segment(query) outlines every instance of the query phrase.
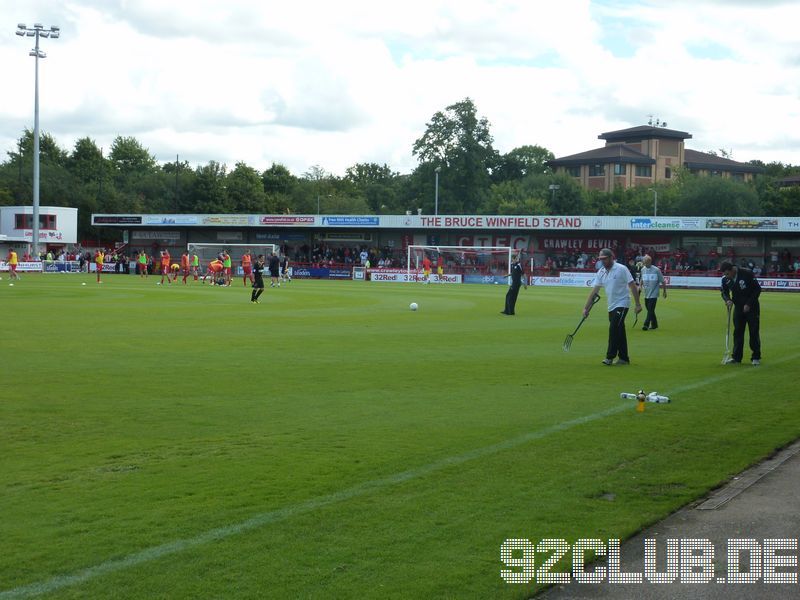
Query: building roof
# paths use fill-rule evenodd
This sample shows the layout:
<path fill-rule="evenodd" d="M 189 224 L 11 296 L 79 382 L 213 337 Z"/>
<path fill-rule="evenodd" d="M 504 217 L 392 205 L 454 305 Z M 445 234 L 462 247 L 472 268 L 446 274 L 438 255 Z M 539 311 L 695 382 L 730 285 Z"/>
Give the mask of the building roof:
<path fill-rule="evenodd" d="M 684 160 L 685 166 L 691 169 L 724 170 L 722 171 L 749 173 L 764 173 L 764 168 L 753 165 L 736 161 L 711 154 L 688 149 L 685 149 Z"/>
<path fill-rule="evenodd" d="M 800 185 L 800 174 L 795 174 L 797 175 L 792 175 L 777 179 L 775 183 L 779 185 L 788 186 Z"/>
<path fill-rule="evenodd" d="M 644 139 L 661 138 L 677 139 L 682 140 L 692 138 L 692 135 L 687 132 L 646 125 L 608 132 L 598 135 L 598 139 L 603 139 L 609 142 L 629 142 L 640 141 Z"/>
<path fill-rule="evenodd" d="M 551 166 L 574 166 L 592 163 L 595 164 L 605 164 L 609 163 L 622 164 L 634 164 L 651 165 L 655 164 L 655 160 L 649 156 L 623 144 L 615 144 L 548 161 L 547 164 Z"/>

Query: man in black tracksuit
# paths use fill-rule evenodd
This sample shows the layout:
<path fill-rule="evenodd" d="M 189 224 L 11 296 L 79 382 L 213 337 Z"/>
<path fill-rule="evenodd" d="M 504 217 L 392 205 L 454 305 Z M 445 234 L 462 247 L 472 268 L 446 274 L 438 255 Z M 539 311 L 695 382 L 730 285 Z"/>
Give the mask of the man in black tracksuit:
<path fill-rule="evenodd" d="M 520 288 L 522 284 L 523 273 L 523 269 L 520 263 L 520 258 L 517 254 L 513 259 L 510 273 L 505 277 L 511 277 L 510 285 L 505 300 L 505 309 L 500 313 L 506 315 L 515 315 L 515 306 Z M 527 290 L 527 285 L 524 286 Z"/>
<path fill-rule="evenodd" d="M 725 261 L 720 265 L 720 269 L 724 274 L 721 284 L 721 294 L 728 307 L 733 306 L 734 340 L 732 355 L 727 363 L 741 363 L 743 356 L 745 327 L 749 328 L 749 341 L 751 352 L 751 361 L 754 366 L 760 364 L 761 354 L 761 348 L 759 332 L 760 322 L 760 313 L 759 296 L 761 292 L 761 288 L 756 278 L 751 270 L 734 266 L 730 261 Z"/>

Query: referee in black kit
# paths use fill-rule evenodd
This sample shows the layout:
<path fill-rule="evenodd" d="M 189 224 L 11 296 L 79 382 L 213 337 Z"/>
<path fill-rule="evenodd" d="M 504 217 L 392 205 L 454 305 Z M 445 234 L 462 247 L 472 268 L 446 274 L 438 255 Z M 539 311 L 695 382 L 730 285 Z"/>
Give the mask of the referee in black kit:
<path fill-rule="evenodd" d="M 506 315 L 515 315 L 515 306 L 520 288 L 523 284 L 522 280 L 524 273 L 520 261 L 520 255 L 518 254 L 513 257 L 512 261 L 511 272 L 505 277 L 511 277 L 510 285 L 506 295 L 505 304 L 505 309 L 500 313 Z M 526 290 L 528 284 L 524 284 Z"/>
<path fill-rule="evenodd" d="M 751 364 L 758 367 L 761 359 L 760 328 L 760 308 L 759 299 L 761 288 L 755 276 L 751 270 L 735 266 L 729 261 L 723 261 L 719 266 L 724 275 L 721 284 L 721 295 L 729 309 L 733 305 L 734 341 L 732 355 L 725 363 L 730 364 L 736 364 L 741 363 L 743 356 L 745 327 L 749 328 L 749 343 L 751 351 Z"/>

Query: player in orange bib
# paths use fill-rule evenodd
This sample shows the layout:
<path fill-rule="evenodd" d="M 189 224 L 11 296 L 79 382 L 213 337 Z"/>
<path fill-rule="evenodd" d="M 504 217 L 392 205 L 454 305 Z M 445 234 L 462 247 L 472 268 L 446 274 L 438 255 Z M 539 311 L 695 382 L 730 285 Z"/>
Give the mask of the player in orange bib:
<path fill-rule="evenodd" d="M 98 249 L 96 252 L 94 257 L 96 268 L 97 283 L 101 283 L 101 273 L 103 269 L 104 259 L 104 251 Z"/>
<path fill-rule="evenodd" d="M 205 279 L 211 277 L 211 285 L 215 285 L 215 281 L 217 276 L 223 272 L 223 264 L 221 260 L 215 259 L 209 263 L 208 267 L 207 272 L 202 282 L 205 283 Z"/>
<path fill-rule="evenodd" d="M 186 285 L 187 279 L 191 272 L 190 261 L 190 257 L 188 251 L 182 254 L 181 259 L 181 269 L 183 273 L 183 284 Z"/>
<path fill-rule="evenodd" d="M 248 248 L 243 255 L 241 259 L 241 264 L 243 271 L 243 285 L 247 286 L 248 278 L 251 284 L 254 282 L 252 271 L 252 259 L 251 254 Z"/>
<path fill-rule="evenodd" d="M 163 285 L 165 276 L 170 284 L 171 282 L 170 275 L 170 271 L 171 257 L 168 250 L 161 250 L 161 279 L 160 284 Z"/>
<path fill-rule="evenodd" d="M 19 279 L 19 276 L 17 272 L 18 262 L 18 255 L 14 249 L 10 249 L 8 254 L 7 263 L 8 261 L 10 279 Z"/>
<path fill-rule="evenodd" d="M 423 278 L 425 284 L 429 283 L 431 271 L 431 261 L 426 255 L 422 261 L 423 267 Z"/>

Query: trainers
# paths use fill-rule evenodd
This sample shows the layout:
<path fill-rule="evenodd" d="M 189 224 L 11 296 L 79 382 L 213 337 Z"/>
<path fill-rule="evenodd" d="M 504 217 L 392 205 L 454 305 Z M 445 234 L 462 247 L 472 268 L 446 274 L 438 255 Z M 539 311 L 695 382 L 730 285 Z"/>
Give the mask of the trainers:
<path fill-rule="evenodd" d="M 618 359 L 615 364 L 618 365 L 628 365 L 630 364 L 630 360 Z"/>
<path fill-rule="evenodd" d="M 649 330 L 649 327 L 645 325 L 645 326 L 642 327 L 642 330 L 645 331 Z"/>
<path fill-rule="evenodd" d="M 612 359 L 607 359 L 609 358 L 602 360 L 602 364 L 606 366 L 611 366 L 613 363 Z"/>
<path fill-rule="evenodd" d="M 725 364 L 738 364 L 742 361 L 732 358 L 728 358 L 725 362 Z"/>
<path fill-rule="evenodd" d="M 752 359 L 751 364 L 754 366 L 759 366 L 760 364 L 760 359 Z"/>

